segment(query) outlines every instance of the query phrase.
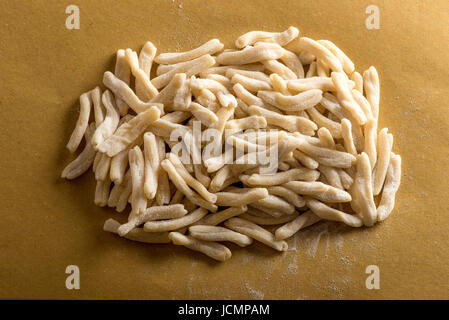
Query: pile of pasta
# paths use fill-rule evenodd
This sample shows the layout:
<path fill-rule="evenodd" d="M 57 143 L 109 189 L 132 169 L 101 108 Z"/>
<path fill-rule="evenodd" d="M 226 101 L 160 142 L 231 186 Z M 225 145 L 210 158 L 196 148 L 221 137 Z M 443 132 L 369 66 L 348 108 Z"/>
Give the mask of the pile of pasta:
<path fill-rule="evenodd" d="M 110 219 L 105 222 L 104 229 L 127 239 L 148 243 L 174 243 L 201 252 L 214 259 L 222 261 L 231 258 L 231 251 L 222 242 L 248 246 L 255 240 L 279 251 L 286 251 L 288 247 L 286 240 L 302 229 L 324 220 L 339 221 L 352 227 L 371 226 L 387 218 L 393 209 L 401 175 L 401 157 L 392 152 L 393 137 L 387 128 L 378 129 L 380 91 L 377 70 L 373 67 L 359 74 L 348 56 L 332 42 L 300 37 L 298 28 L 290 27 L 282 32 L 251 31 L 236 39 L 234 49 L 225 49 L 219 40 L 213 39 L 188 52 L 156 54 L 156 47 L 148 41 L 138 54 L 130 49 L 118 50 L 114 73 L 106 71 L 103 78 L 104 92 L 98 87 L 80 96 L 80 111 L 76 126 L 66 146 L 73 154 L 85 139 L 84 149 L 62 172 L 62 178 L 73 179 L 92 168 L 96 179 L 95 205 L 110 207 L 121 213 L 130 204 L 131 209 L 126 224 Z M 276 162 L 275 169 L 268 173 L 262 152 Z M 204 151 L 205 145 L 213 145 L 213 152 L 207 156 Z M 174 132 L 180 133 L 181 141 L 172 137 Z M 213 140 L 204 136 L 213 129 Z"/>

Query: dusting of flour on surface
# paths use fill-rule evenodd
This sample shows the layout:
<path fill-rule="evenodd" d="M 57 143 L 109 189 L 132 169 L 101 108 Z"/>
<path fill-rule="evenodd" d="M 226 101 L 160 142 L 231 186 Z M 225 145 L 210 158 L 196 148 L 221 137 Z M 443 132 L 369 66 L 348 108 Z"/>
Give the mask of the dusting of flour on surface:
<path fill-rule="evenodd" d="M 255 289 L 251 288 L 248 284 L 249 283 L 245 283 L 245 286 L 248 292 L 252 299 L 258 300 L 262 300 L 264 297 L 264 293 Z"/>

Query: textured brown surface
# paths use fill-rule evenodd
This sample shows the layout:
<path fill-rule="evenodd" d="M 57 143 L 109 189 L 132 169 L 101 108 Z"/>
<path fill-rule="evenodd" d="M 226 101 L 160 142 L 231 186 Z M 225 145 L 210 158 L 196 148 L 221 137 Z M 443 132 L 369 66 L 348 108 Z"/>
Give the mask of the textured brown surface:
<path fill-rule="evenodd" d="M 81 11 L 81 30 L 65 29 L 65 8 L 73 1 L 0 1 L 0 105 L 1 109 L 0 144 L 1 219 L 0 228 L 0 298 L 244 298 L 289 299 L 332 298 L 449 298 L 449 243 L 447 239 L 449 218 L 449 145 L 447 101 L 449 66 L 447 22 L 449 18 L 448 1 L 378 1 L 381 17 L 381 29 L 370 31 L 365 28 L 365 9 L 371 1 L 252 1 L 248 0 L 206 1 L 76 1 Z M 111 210 L 98 208 L 93 203 L 94 180 L 91 172 L 70 183 L 59 178 L 60 172 L 72 157 L 64 147 L 76 122 L 79 95 L 100 83 L 103 72 L 112 68 L 116 49 L 129 47 L 137 50 L 149 39 L 162 52 L 192 48 L 216 36 L 229 46 L 238 35 L 253 29 L 280 31 L 291 25 L 298 26 L 302 33 L 315 39 L 330 39 L 346 51 L 360 72 L 374 64 L 381 76 L 381 102 L 380 125 L 389 127 L 395 138 L 394 150 L 403 157 L 403 176 L 395 210 L 389 219 L 371 229 L 352 229 L 332 224 L 322 224 L 301 233 L 289 244 L 297 250 L 280 254 L 257 244 L 243 250 L 232 245 L 233 258 L 225 263 L 219 263 L 181 247 L 137 244 L 103 232 L 102 226 L 107 217 L 124 218 Z M 79 265 L 81 273 L 81 290 L 68 291 L 65 287 L 65 267 L 70 264 Z M 379 265 L 381 274 L 380 290 L 367 290 L 365 268 L 370 264 Z"/>

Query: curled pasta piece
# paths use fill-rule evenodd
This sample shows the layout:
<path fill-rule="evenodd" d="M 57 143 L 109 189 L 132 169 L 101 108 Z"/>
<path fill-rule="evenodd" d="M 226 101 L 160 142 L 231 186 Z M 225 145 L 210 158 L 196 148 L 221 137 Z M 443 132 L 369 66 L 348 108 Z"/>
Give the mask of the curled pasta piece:
<path fill-rule="evenodd" d="M 297 77 L 295 73 L 289 68 L 287 66 L 276 60 L 264 60 L 266 61 L 262 61 L 262 63 L 266 69 L 272 73 L 276 73 L 277 74 L 281 77 L 286 80 L 290 80 L 297 79 Z"/>
<path fill-rule="evenodd" d="M 271 86 L 268 82 L 260 80 L 250 78 L 240 74 L 235 74 L 232 78 L 231 80 L 233 84 L 239 83 L 246 89 L 251 92 L 256 92 L 260 90 L 270 90 Z"/>
<path fill-rule="evenodd" d="M 248 189 L 242 189 L 241 191 L 229 192 L 216 192 L 217 199 L 216 204 L 220 206 L 228 206 L 237 207 L 246 205 L 269 196 L 269 194 L 266 188 L 252 188 Z"/>
<path fill-rule="evenodd" d="M 342 132 L 341 123 L 339 123 L 330 119 L 322 114 L 314 107 L 313 107 L 306 110 L 312 120 L 321 128 L 325 128 L 329 130 L 334 139 L 340 139 L 342 135 Z"/>
<path fill-rule="evenodd" d="M 148 199 L 154 199 L 157 191 L 158 181 L 158 174 L 157 170 L 159 166 L 160 162 L 157 141 L 156 143 L 156 138 L 152 132 L 148 132 L 144 134 L 144 158 L 145 162 L 144 169 L 145 173 L 144 186 L 144 193 Z"/>
<path fill-rule="evenodd" d="M 264 81 L 268 83 L 270 82 L 270 78 L 264 73 L 260 71 L 242 70 L 243 69 L 228 68 L 225 74 L 227 78 L 231 79 L 236 75 L 241 75 L 246 77 L 249 78 L 261 81 Z"/>
<path fill-rule="evenodd" d="M 390 162 L 392 145 L 393 145 L 393 136 L 390 134 L 388 134 L 388 128 L 383 128 L 378 135 L 377 143 L 378 153 L 378 157 L 376 165 L 373 171 L 373 193 L 375 196 L 380 194 L 382 187 L 384 183 L 387 172 L 388 166 Z"/>
<path fill-rule="evenodd" d="M 278 59 L 282 56 L 284 52 L 283 48 L 278 45 L 274 44 L 267 43 L 263 43 L 255 47 L 248 47 L 242 50 L 238 51 L 228 52 L 224 52 L 218 55 L 216 59 L 217 63 L 224 65 L 239 65 L 252 63 L 267 60 L 273 60 Z"/>
<path fill-rule="evenodd" d="M 337 96 L 341 104 L 352 116 L 356 120 L 358 125 L 363 125 L 367 122 L 367 118 L 360 106 L 356 102 L 353 97 L 352 93 L 347 85 L 347 77 L 344 73 L 340 72 L 332 72 L 331 77 L 337 90 Z"/>
<path fill-rule="evenodd" d="M 380 91 L 379 77 L 377 71 L 375 67 L 371 66 L 370 68 L 363 73 L 363 84 L 367 100 L 368 100 L 370 104 L 372 109 L 372 113 L 375 119 L 378 120 L 379 113 Z"/>
<path fill-rule="evenodd" d="M 190 175 L 190 173 L 186 170 L 181 161 L 174 153 L 170 153 L 168 158 L 174 166 L 179 175 L 183 178 L 185 182 L 206 200 L 211 203 L 215 203 L 217 200 L 217 196 L 209 192 L 204 186 L 204 185 Z"/>
<path fill-rule="evenodd" d="M 98 151 L 105 153 L 109 156 L 112 157 L 116 155 L 120 152 L 124 150 L 143 133 L 148 126 L 159 118 L 161 112 L 156 107 L 152 107 L 147 111 L 143 112 L 135 116 L 134 118 L 123 124 L 115 131 L 116 132 L 97 147 Z"/>
<path fill-rule="evenodd" d="M 120 116 L 118 110 L 116 109 L 115 102 L 111 93 L 108 89 L 102 94 L 102 101 L 104 106 L 106 110 L 106 114 L 103 121 L 97 128 L 92 138 L 92 142 L 91 142 L 94 147 L 98 147 L 103 141 L 111 136 L 117 128 L 119 121 Z"/>
<path fill-rule="evenodd" d="M 327 65 L 334 71 L 339 72 L 343 72 L 343 67 L 341 63 L 335 55 L 328 49 L 324 46 L 318 42 L 306 37 L 301 37 L 298 43 L 301 49 L 310 53 L 314 55 L 318 59 L 322 61 Z"/>
<path fill-rule="evenodd" d="M 279 217 L 274 217 L 258 209 L 249 207 L 248 213 L 241 214 L 243 215 L 239 216 L 244 219 L 259 225 L 277 225 L 285 223 L 293 220 L 298 216 L 297 213 L 292 214 L 288 215 L 284 215 Z"/>
<path fill-rule="evenodd" d="M 278 44 L 283 47 L 298 37 L 300 31 L 296 28 L 291 26 L 286 30 L 282 32 L 273 32 L 257 31 L 253 31 L 246 33 L 238 38 L 235 42 L 235 46 L 238 48 L 243 48 L 261 41 L 266 42 L 273 42 Z"/>
<path fill-rule="evenodd" d="M 371 169 L 372 168 L 374 168 L 377 158 L 377 123 L 378 122 L 373 119 L 368 119 L 368 120 L 364 128 L 364 135 L 365 139 L 364 144 L 364 152 L 368 155 L 370 162 Z"/>
<path fill-rule="evenodd" d="M 284 50 L 284 54 L 280 57 L 280 59 L 289 69 L 293 71 L 297 78 L 304 78 L 304 69 L 302 64 L 298 56 L 293 52 L 286 50 Z"/>
<path fill-rule="evenodd" d="M 226 122 L 225 127 L 227 129 L 231 129 L 235 130 L 240 131 L 248 129 L 261 129 L 266 128 L 267 124 L 267 122 L 265 118 L 261 116 L 251 116 L 239 119 L 229 120 Z"/>
<path fill-rule="evenodd" d="M 173 244 L 177 245 L 181 245 L 186 247 L 192 250 L 200 252 L 214 259 L 222 262 L 228 260 L 232 255 L 231 251 L 225 246 L 215 242 L 206 241 L 198 240 L 192 237 L 184 235 L 178 232 L 170 232 L 169 237 Z"/>
<path fill-rule="evenodd" d="M 213 39 L 208 41 L 200 46 L 196 48 L 186 52 L 166 53 L 161 54 L 155 58 L 155 62 L 162 64 L 173 64 L 187 61 L 195 59 L 204 55 L 208 54 L 212 55 L 222 50 L 224 46 L 218 39 Z"/>
<path fill-rule="evenodd" d="M 190 225 L 195 222 L 199 220 L 207 214 L 207 209 L 199 208 L 179 218 L 172 219 L 168 220 L 152 221 L 147 221 L 144 225 L 144 231 L 149 232 L 159 232 L 176 230 Z"/>
<path fill-rule="evenodd" d="M 303 198 L 301 196 L 294 192 L 289 189 L 282 186 L 272 186 L 267 188 L 268 191 L 270 195 L 274 195 L 278 196 L 282 198 L 286 201 L 290 203 L 297 208 L 301 208 L 305 206 L 305 202 Z"/>
<path fill-rule="evenodd" d="M 88 127 L 88 122 L 89 120 L 92 103 L 90 92 L 82 94 L 79 99 L 80 101 L 80 111 L 78 119 L 75 128 L 70 137 L 69 141 L 66 146 L 71 153 L 75 152 L 79 145 Z"/>
<path fill-rule="evenodd" d="M 136 146 L 129 151 L 129 162 L 131 175 L 132 185 L 131 202 L 132 212 L 129 216 L 138 216 L 144 213 L 147 206 L 147 199 L 144 194 L 144 159 L 143 154 L 140 147 Z"/>
<path fill-rule="evenodd" d="M 270 124 L 278 126 L 290 132 L 300 132 L 306 135 L 312 136 L 318 128 L 315 123 L 303 117 L 298 116 L 282 115 L 272 111 L 254 105 L 247 108 L 250 115 L 264 116 L 268 124 Z"/>
<path fill-rule="evenodd" d="M 252 238 L 237 232 L 228 229 L 223 227 L 212 226 L 202 225 L 198 225 L 189 227 L 189 232 L 191 236 L 199 240 L 208 241 L 225 241 L 232 242 L 242 247 L 248 246 L 253 242 Z"/>
<path fill-rule="evenodd" d="M 138 95 L 136 89 L 136 94 L 141 100 L 145 101 L 149 100 L 158 94 L 158 91 L 151 82 L 147 73 L 140 68 L 139 63 L 139 59 L 136 52 L 129 49 L 125 49 L 125 55 L 126 59 L 131 69 L 131 71 L 137 82 L 142 87 Z"/>
<path fill-rule="evenodd" d="M 162 168 L 166 171 L 170 179 L 177 188 L 193 203 L 201 207 L 207 208 L 209 210 L 213 212 L 217 212 L 217 206 L 210 202 L 202 198 L 196 194 L 190 189 L 185 181 L 182 177 L 177 171 L 172 163 L 168 159 L 164 159 L 161 163 Z"/>
<path fill-rule="evenodd" d="M 341 122 L 341 132 L 344 143 L 345 150 L 349 153 L 355 156 L 357 156 L 358 153 L 354 144 L 354 142 L 352 134 L 352 126 L 351 122 L 347 119 L 342 119 Z"/>
<path fill-rule="evenodd" d="M 303 142 L 298 145 L 298 149 L 315 160 L 321 164 L 331 167 L 346 168 L 350 168 L 356 160 L 355 156 L 349 153 L 339 151 L 315 146 L 303 140 Z"/>
<path fill-rule="evenodd" d="M 208 127 L 217 122 L 218 120 L 217 116 L 212 111 L 205 107 L 197 103 L 193 102 L 189 105 L 189 111 L 191 111 L 194 116 L 202 123 Z"/>
<path fill-rule="evenodd" d="M 130 86 L 131 75 L 131 71 L 129 66 L 126 60 L 125 50 L 119 49 L 116 55 L 116 61 L 114 73 L 115 77 L 123 82 L 126 86 Z M 129 107 L 128 103 L 125 101 L 113 91 L 116 96 L 116 104 L 118 108 L 120 115 L 123 116 L 127 114 Z"/>
<path fill-rule="evenodd" d="M 95 195 L 94 200 L 95 205 L 102 207 L 106 206 L 108 202 L 110 188 L 111 182 L 108 176 L 103 180 L 98 180 L 96 183 Z"/>
<path fill-rule="evenodd" d="M 200 220 L 195 223 L 196 224 L 203 225 L 207 225 L 214 226 L 219 224 L 233 217 L 238 216 L 242 214 L 248 210 L 248 207 L 245 205 L 241 206 L 235 207 L 231 207 L 221 211 L 207 215 Z"/>
<path fill-rule="evenodd" d="M 360 73 L 355 71 L 356 72 L 353 72 L 351 76 L 351 80 L 354 81 L 355 87 L 354 85 L 354 90 L 356 90 L 362 94 L 363 94 L 364 90 L 363 85 L 363 78 Z"/>
<path fill-rule="evenodd" d="M 317 132 L 318 136 L 320 140 L 320 145 L 325 148 L 331 149 L 335 149 L 335 143 L 334 138 L 331 133 L 327 128 L 323 127 L 321 127 Z"/>
<path fill-rule="evenodd" d="M 126 223 L 121 225 L 118 229 L 118 234 L 122 237 L 138 226 L 148 221 L 152 221 L 181 218 L 187 214 L 187 210 L 185 209 L 184 205 L 180 204 L 173 204 L 175 205 L 159 206 L 153 206 L 146 209 L 145 212 L 139 215 L 135 216 Z"/>
<path fill-rule="evenodd" d="M 291 181 L 281 185 L 301 195 L 306 195 L 311 196 L 325 202 L 338 203 L 351 201 L 351 196 L 348 192 L 320 182 Z"/>
<path fill-rule="evenodd" d="M 288 88 L 293 91 L 302 92 L 315 89 L 321 90 L 324 92 L 328 91 L 335 92 L 336 88 L 333 82 L 331 77 L 315 76 L 306 78 L 303 79 L 289 80 L 287 84 Z M 353 81 L 349 80 L 348 79 L 347 84 L 350 89 L 354 88 L 355 84 Z"/>
<path fill-rule="evenodd" d="M 325 177 L 327 181 L 331 186 L 339 189 L 343 189 L 343 187 L 342 183 L 340 179 L 340 175 L 338 171 L 338 169 L 331 167 L 320 165 L 318 169 L 321 174 Z"/>
<path fill-rule="evenodd" d="M 171 197 L 169 181 L 167 173 L 162 167 L 162 162 L 165 158 L 166 154 L 166 149 L 164 141 L 160 137 L 156 137 L 156 139 L 158 146 L 159 157 L 160 163 L 158 167 L 156 167 L 155 172 L 159 175 L 158 180 L 158 188 L 156 194 L 156 204 L 161 205 L 168 204 L 170 201 L 170 197 Z"/>
<path fill-rule="evenodd" d="M 148 79 L 149 80 L 153 63 L 153 61 L 157 51 L 157 48 L 149 41 L 145 43 L 145 44 L 141 50 L 138 59 L 138 63 L 140 68 Z M 137 78 L 135 80 L 135 86 L 136 94 L 142 101 L 146 96 L 145 91 L 148 84 L 143 84 L 141 79 Z"/>
<path fill-rule="evenodd" d="M 282 215 L 287 215 L 295 213 L 295 208 L 293 205 L 279 197 L 272 195 L 268 194 L 268 196 L 262 199 L 255 201 L 250 204 L 251 206 L 261 210 L 275 217 L 278 217 Z"/>
<path fill-rule="evenodd" d="M 292 236 L 300 230 L 318 222 L 322 219 L 311 211 L 309 210 L 296 217 L 294 220 L 293 220 L 276 229 L 275 234 L 275 239 L 279 241 L 280 240 L 284 240 Z"/>
<path fill-rule="evenodd" d="M 159 89 L 167 85 L 175 74 L 181 73 L 185 73 L 188 78 L 197 74 L 207 69 L 215 64 L 215 59 L 209 53 L 198 58 L 185 62 L 181 63 L 177 66 L 171 70 L 152 79 L 151 82 L 157 89 Z"/>
<path fill-rule="evenodd" d="M 372 172 L 368 156 L 365 152 L 364 152 L 357 157 L 357 171 L 355 180 L 357 191 L 358 204 L 360 208 L 360 214 L 365 225 L 370 226 L 374 225 L 377 217 L 376 208 L 374 201 L 372 187 Z"/>
<path fill-rule="evenodd" d="M 323 219 L 328 220 L 342 222 L 352 227 L 361 227 L 363 224 L 362 220 L 357 216 L 348 214 L 339 210 L 332 208 L 321 202 L 317 200 L 313 199 L 306 199 L 307 206 L 310 208 L 313 213 Z"/>
<path fill-rule="evenodd" d="M 90 93 L 91 98 L 93 106 L 94 114 L 94 118 L 96 125 L 97 128 L 104 120 L 104 109 L 101 100 L 101 91 L 99 87 L 97 85 L 97 87 L 93 89 Z"/>
<path fill-rule="evenodd" d="M 254 95 L 244 88 L 241 84 L 238 83 L 233 86 L 233 90 L 237 97 L 247 104 L 248 105 L 250 105 L 263 106 L 264 104 L 263 100 L 258 97 Z"/>
<path fill-rule="evenodd" d="M 65 167 L 61 174 L 61 177 L 69 180 L 74 179 L 78 177 L 87 171 L 94 161 L 95 156 L 96 152 L 90 142 L 93 134 L 95 130 L 95 123 L 91 123 L 87 129 L 84 135 L 85 137 L 86 143 L 85 147 L 75 160 L 74 160 Z"/>
<path fill-rule="evenodd" d="M 101 154 L 100 158 L 95 169 L 95 179 L 98 181 L 103 181 L 107 178 L 110 179 L 110 175 L 109 174 L 111 162 L 111 157 L 110 157 L 105 154 Z"/>
<path fill-rule="evenodd" d="M 279 92 L 284 95 L 290 95 L 290 93 L 287 87 L 287 81 L 275 73 L 272 73 L 270 76 L 271 83 L 273 87 L 274 90 Z"/>
<path fill-rule="evenodd" d="M 141 228 L 135 228 L 125 235 L 123 237 L 130 240 L 139 242 L 148 243 L 169 243 L 171 242 L 168 236 L 169 234 L 168 232 L 154 233 L 150 233 L 146 232 Z M 109 219 L 105 221 L 103 228 L 104 231 L 113 233 L 118 235 L 118 230 L 120 226 L 120 223 L 113 219 Z"/>
<path fill-rule="evenodd" d="M 401 156 L 397 155 L 392 152 L 390 162 L 388 168 L 381 198 L 379 205 L 377 209 L 377 221 L 383 221 L 388 217 L 392 211 L 395 203 L 395 195 L 399 187 L 401 178 Z"/>
<path fill-rule="evenodd" d="M 317 161 L 298 150 L 294 150 L 293 152 L 293 156 L 303 165 L 307 168 L 310 169 L 317 169 L 319 165 L 319 164 Z"/>
<path fill-rule="evenodd" d="M 276 250 L 281 251 L 287 251 L 289 245 L 284 241 L 280 241 L 276 240 L 273 234 L 265 229 L 252 222 L 239 218 L 231 218 L 225 222 L 225 226 L 230 229 L 248 236 Z"/>
<path fill-rule="evenodd" d="M 343 70 L 349 75 L 353 73 L 355 69 L 354 63 L 351 60 L 344 52 L 333 43 L 331 41 L 327 40 L 318 40 L 317 42 L 325 47 L 340 60 Z"/>
<path fill-rule="evenodd" d="M 162 112 L 163 106 L 159 104 L 155 103 L 147 102 L 142 102 L 128 85 L 113 74 L 108 71 L 104 73 L 103 80 L 104 85 L 114 93 L 116 97 L 118 97 L 122 100 L 137 113 L 141 113 L 150 110 L 154 106 L 158 107 Z"/>
<path fill-rule="evenodd" d="M 351 91 L 352 93 L 352 95 L 355 101 L 361 108 L 365 115 L 367 119 L 371 119 L 374 117 L 373 116 L 370 104 L 366 98 L 364 97 L 362 93 L 355 89 Z"/>
<path fill-rule="evenodd" d="M 295 180 L 312 181 L 316 181 L 319 176 L 319 172 L 315 170 L 311 170 L 306 168 L 295 168 L 282 172 L 278 172 L 278 173 L 262 175 L 263 174 L 253 174 L 248 177 L 245 182 L 246 183 L 251 186 L 272 186 L 279 185 Z"/>
<path fill-rule="evenodd" d="M 302 50 L 299 54 L 299 58 L 302 64 L 305 65 L 309 65 L 315 61 L 316 59 L 316 57 L 311 53 L 307 51 Z"/>
<path fill-rule="evenodd" d="M 259 91 L 257 96 L 267 103 L 273 105 L 282 110 L 287 111 L 293 111 L 297 112 L 311 108 L 318 104 L 322 98 L 322 91 L 317 89 L 312 89 L 296 95 L 291 96 L 287 96 L 282 94 L 278 92 L 270 91 Z"/>

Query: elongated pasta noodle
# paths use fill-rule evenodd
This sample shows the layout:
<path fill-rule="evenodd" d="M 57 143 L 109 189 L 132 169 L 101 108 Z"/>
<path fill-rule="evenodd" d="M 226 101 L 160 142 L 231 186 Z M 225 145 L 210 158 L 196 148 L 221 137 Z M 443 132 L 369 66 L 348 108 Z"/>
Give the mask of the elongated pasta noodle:
<path fill-rule="evenodd" d="M 124 236 L 130 232 L 133 229 L 140 225 L 149 221 L 153 221 L 171 219 L 175 219 L 180 218 L 186 215 L 188 211 L 186 209 L 183 204 L 173 204 L 175 205 L 161 206 L 155 206 L 147 208 L 144 212 L 139 215 L 136 215 L 126 223 L 122 225 L 118 228 L 118 233 L 120 236 Z"/>
<path fill-rule="evenodd" d="M 232 255 L 230 250 L 225 246 L 215 242 L 206 241 L 198 240 L 192 237 L 183 235 L 178 232 L 170 232 L 169 237 L 173 244 L 178 245 L 182 245 L 192 250 L 200 252 L 216 260 L 221 261 L 225 261 L 229 259 Z"/>
<path fill-rule="evenodd" d="M 171 242 L 168 236 L 169 234 L 168 232 L 154 233 L 150 233 L 146 232 L 141 228 L 135 228 L 125 235 L 123 237 L 127 239 L 139 242 L 148 243 L 169 243 Z M 120 227 L 120 223 L 113 219 L 106 220 L 104 225 L 103 230 L 111 233 L 118 234 L 118 228 Z"/>
<path fill-rule="evenodd" d="M 114 74 L 116 78 L 122 81 L 125 85 L 129 86 L 131 78 L 131 71 L 129 66 L 126 60 L 125 54 L 125 50 L 119 48 L 116 55 L 116 61 Z M 121 97 L 116 94 L 116 104 L 118 108 L 119 112 L 121 116 L 125 115 L 128 111 L 129 107 L 128 103 L 121 98 Z"/>
<path fill-rule="evenodd" d="M 293 220 L 288 222 L 284 225 L 275 230 L 275 239 L 279 241 L 280 240 L 284 240 L 292 236 L 297 232 L 302 229 L 315 223 L 321 220 L 321 218 L 309 210 L 298 216 Z"/>
<path fill-rule="evenodd" d="M 238 216 L 242 214 L 248 210 L 248 207 L 245 205 L 241 206 L 235 207 L 231 207 L 221 211 L 215 213 L 209 214 L 205 216 L 196 223 L 197 224 L 206 225 L 210 225 L 212 226 L 217 225 L 233 217 Z"/>
<path fill-rule="evenodd" d="M 144 194 L 144 158 L 140 147 L 136 146 L 129 151 L 129 162 L 131 174 L 132 186 L 131 201 L 132 211 L 132 215 L 139 215 L 143 214 L 146 208 L 147 204 L 147 199 Z"/>
<path fill-rule="evenodd" d="M 361 227 L 363 224 L 362 220 L 357 216 L 348 214 L 336 209 L 332 208 L 317 200 L 313 199 L 306 199 L 307 206 L 310 208 L 313 213 L 323 219 L 328 220 L 342 222 L 352 227 Z"/>
<path fill-rule="evenodd" d="M 141 50 L 138 59 L 139 66 L 140 68 L 148 79 L 149 80 L 153 63 L 153 61 L 157 51 L 157 48 L 149 41 L 145 43 L 145 44 Z M 147 95 L 145 94 L 146 86 L 148 85 L 142 84 L 143 80 L 136 78 L 135 81 L 135 88 L 136 94 L 142 101 Z"/>
<path fill-rule="evenodd" d="M 335 55 L 329 50 L 324 46 L 318 42 L 306 37 L 301 37 L 299 40 L 299 45 L 302 49 L 314 55 L 318 59 L 322 61 L 327 65 L 334 71 L 339 72 L 343 71 L 343 67 L 341 63 Z"/>
<path fill-rule="evenodd" d="M 391 213 L 395 203 L 395 195 L 399 187 L 401 178 L 401 156 L 391 153 L 390 163 L 388 167 L 387 173 L 380 203 L 377 209 L 377 220 L 382 221 L 386 219 Z"/>
<path fill-rule="evenodd" d="M 92 137 L 95 130 L 95 123 L 92 123 L 87 129 L 84 135 L 85 137 L 86 143 L 85 147 L 75 160 L 74 160 L 65 167 L 61 174 L 61 177 L 69 180 L 74 179 L 86 172 L 93 163 L 95 156 L 96 151 L 93 147 L 90 142 Z"/>
<path fill-rule="evenodd" d="M 273 42 L 278 44 L 284 46 L 298 37 L 299 33 L 298 29 L 294 27 L 290 27 L 286 30 L 278 33 L 274 32 L 257 31 L 253 31 L 246 33 L 238 38 L 235 43 L 236 47 L 241 48 L 248 46 L 260 41 L 269 42 Z"/>
<path fill-rule="evenodd" d="M 376 211 L 376 207 L 374 201 L 372 189 L 372 172 L 369 160 L 367 154 L 363 152 L 362 154 L 357 157 L 357 172 L 355 180 L 358 191 L 357 193 L 358 199 L 358 203 L 360 207 L 360 213 L 364 224 L 368 226 L 372 226 L 376 221 L 377 215 Z"/>
<path fill-rule="evenodd" d="M 153 221 L 149 221 L 144 224 L 144 231 L 149 232 L 159 232 L 176 230 L 189 225 L 199 220 L 207 214 L 207 210 L 203 208 L 199 208 L 182 217 L 174 219 L 167 220 Z"/>
<path fill-rule="evenodd" d="M 140 98 L 136 90 L 136 94 L 142 101 L 147 101 L 149 100 L 158 94 L 158 91 L 151 82 L 147 73 L 140 68 L 139 64 L 139 60 L 136 52 L 126 48 L 125 52 L 125 56 L 127 61 L 130 66 L 131 71 L 136 80 L 140 84 L 141 88 L 140 95 L 143 98 Z"/>
<path fill-rule="evenodd" d="M 146 128 L 153 122 L 159 118 L 160 112 L 156 107 L 153 107 L 147 111 L 137 115 L 134 118 L 123 124 L 117 129 L 115 133 L 98 146 L 98 151 L 105 153 L 109 156 L 112 157 L 116 155 L 122 151 L 134 141 L 139 135 L 143 133 Z"/>
<path fill-rule="evenodd" d="M 80 101 L 80 111 L 78 119 L 75 128 L 70 137 L 69 141 L 66 146 L 68 150 L 72 153 L 77 149 L 88 127 L 88 123 L 91 109 L 92 102 L 90 92 L 82 94 L 79 99 Z"/>
<path fill-rule="evenodd" d="M 217 199 L 216 204 L 220 206 L 232 206 L 234 207 L 243 206 L 261 199 L 265 198 L 269 196 L 268 192 L 266 188 L 252 188 L 237 192 L 216 192 Z"/>
<path fill-rule="evenodd" d="M 137 113 L 141 113 L 150 110 L 153 106 L 157 106 L 162 111 L 163 107 L 157 103 L 147 102 L 142 102 L 128 85 L 113 74 L 108 71 L 104 73 L 103 80 L 104 85 L 114 93 L 116 97 L 118 97 L 122 100 Z"/>
<path fill-rule="evenodd" d="M 312 89 L 296 95 L 292 96 L 287 96 L 282 94 L 278 92 L 268 91 L 258 91 L 258 97 L 265 101 L 265 102 L 275 106 L 280 109 L 284 111 L 293 111 L 297 112 L 311 108 L 318 104 L 322 98 L 322 91 L 318 89 Z"/>
<path fill-rule="evenodd" d="M 375 196 L 380 194 L 382 187 L 384 183 L 387 172 L 388 166 L 390 162 L 392 145 L 393 145 L 393 136 L 390 134 L 388 134 L 388 128 L 384 128 L 379 132 L 377 142 L 378 154 L 378 158 L 375 166 L 373 172 L 373 193 Z"/>
<path fill-rule="evenodd" d="M 372 113 L 375 119 L 378 120 L 379 112 L 380 90 L 379 77 L 376 68 L 372 66 L 363 73 L 363 84 L 367 99 L 372 107 Z"/>
<path fill-rule="evenodd" d="M 355 68 L 354 64 L 346 54 L 332 42 L 327 40 L 318 40 L 318 44 L 319 43 L 325 47 L 340 60 L 343 69 L 348 75 L 353 73 Z"/>
<path fill-rule="evenodd" d="M 198 225 L 189 227 L 189 231 L 191 236 L 197 239 L 207 241 L 225 241 L 232 242 L 242 247 L 248 246 L 253 242 L 252 238 L 234 231 L 221 227 L 213 226 Z"/>
<path fill-rule="evenodd" d="M 301 208 L 305 206 L 305 202 L 303 198 L 301 196 L 287 188 L 282 186 L 272 186 L 267 188 L 269 194 L 278 196 L 282 198 L 286 201 L 290 203 L 297 208 Z"/>
<path fill-rule="evenodd" d="M 106 110 L 106 114 L 102 122 L 98 125 L 91 142 L 94 147 L 98 147 L 103 141 L 111 136 L 117 128 L 120 118 L 119 112 L 116 108 L 114 100 L 112 95 L 108 89 L 102 94 L 102 101 L 104 106 Z"/>
<path fill-rule="evenodd" d="M 367 119 L 365 114 L 362 110 L 360 106 L 356 103 L 348 86 L 347 85 L 347 77 L 344 73 L 340 72 L 332 72 L 331 76 L 337 91 L 337 96 L 342 106 L 352 115 L 359 125 L 364 125 Z"/>
<path fill-rule="evenodd" d="M 281 251 L 286 251 L 288 248 L 288 244 L 284 241 L 280 241 L 276 240 L 273 234 L 259 226 L 249 221 L 239 218 L 231 218 L 225 222 L 225 226 L 232 230 L 246 235 L 276 250 Z"/>
<path fill-rule="evenodd" d="M 168 53 L 163 53 L 155 58 L 155 62 L 162 64 L 171 64 L 188 61 L 202 56 L 208 54 L 212 55 L 219 51 L 223 50 L 223 44 L 217 39 L 213 39 L 196 48 L 186 52 Z"/>
<path fill-rule="evenodd" d="M 217 56 L 217 63 L 224 65 L 239 65 L 252 63 L 267 60 L 273 60 L 278 59 L 284 54 L 283 48 L 278 45 L 266 43 L 262 43 L 259 47 L 247 47 L 241 51 L 229 52 L 223 52 Z"/>
<path fill-rule="evenodd" d="M 335 203 L 344 202 L 348 202 L 352 199 L 350 194 L 345 191 L 320 182 L 291 181 L 283 184 L 283 186 L 299 194 L 304 195 L 308 195 L 318 199 L 322 201 Z"/>

